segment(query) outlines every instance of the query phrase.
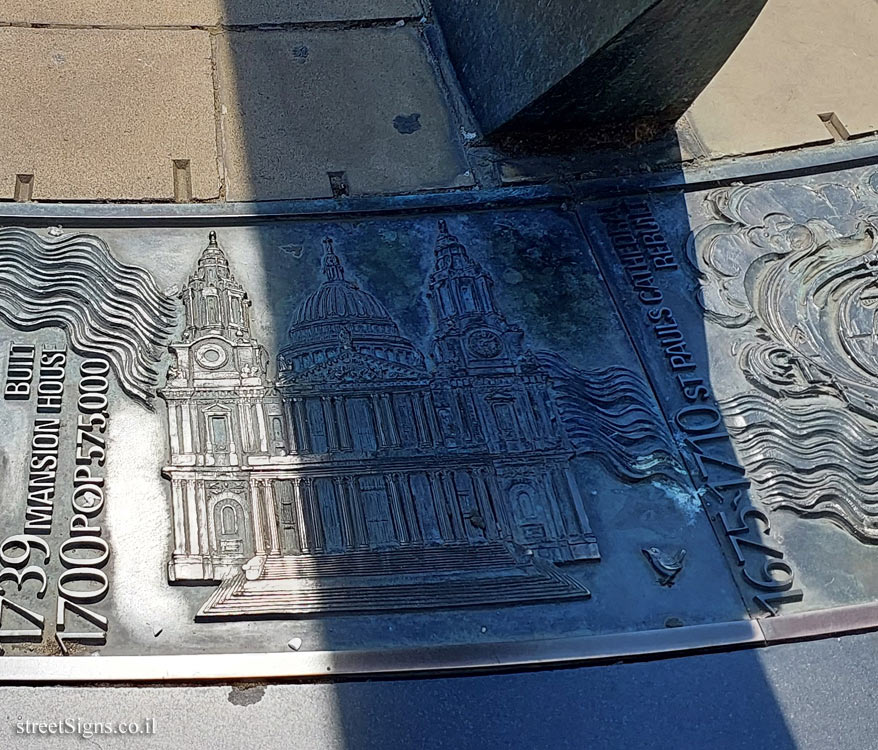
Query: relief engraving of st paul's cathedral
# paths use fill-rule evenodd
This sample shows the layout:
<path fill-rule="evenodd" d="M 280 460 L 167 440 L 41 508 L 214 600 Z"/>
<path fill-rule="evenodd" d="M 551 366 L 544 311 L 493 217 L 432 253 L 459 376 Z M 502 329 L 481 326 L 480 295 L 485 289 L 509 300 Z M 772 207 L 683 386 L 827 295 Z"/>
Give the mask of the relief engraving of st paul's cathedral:
<path fill-rule="evenodd" d="M 524 603 L 588 597 L 588 590 L 556 564 L 600 558 L 571 462 L 576 452 L 554 396 L 545 361 L 524 348 L 524 331 L 506 320 L 496 304 L 492 278 L 441 221 L 427 293 L 433 319 L 432 365 L 402 333 L 380 301 L 349 278 L 331 240 L 325 240 L 321 269 L 326 280 L 296 308 L 272 380 L 268 353 L 251 334 L 248 300 L 213 232 L 182 292 L 186 328 L 171 349 L 176 358 L 161 394 L 167 405 L 171 456 L 163 474 L 171 483 L 174 545 L 169 567 L 170 582 L 220 583 L 197 615 L 202 620 Z M 612 402 L 625 381 L 602 372 L 604 395 Z M 599 420 L 613 416 L 594 404 Z"/>

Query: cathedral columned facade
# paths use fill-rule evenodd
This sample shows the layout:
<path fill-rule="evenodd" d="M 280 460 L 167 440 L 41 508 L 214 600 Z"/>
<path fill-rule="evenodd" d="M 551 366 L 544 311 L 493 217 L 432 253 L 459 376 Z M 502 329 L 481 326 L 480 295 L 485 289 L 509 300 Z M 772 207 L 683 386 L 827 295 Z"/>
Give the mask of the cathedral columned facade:
<path fill-rule="evenodd" d="M 524 346 L 524 331 L 507 320 L 497 306 L 491 277 L 440 221 L 433 268 L 426 286 L 434 326 L 429 360 L 406 338 L 380 301 L 350 278 L 331 240 L 325 240 L 322 261 L 323 282 L 294 310 L 286 344 L 274 362 L 252 334 L 248 299 L 213 232 L 181 294 L 186 320 L 162 394 L 168 410 L 170 461 L 163 471 L 171 486 L 174 533 L 169 579 L 178 582 L 235 582 L 236 592 L 253 591 L 251 614 L 309 611 L 301 587 L 294 593 L 291 580 L 339 578 L 335 589 L 350 590 L 352 577 L 365 575 L 376 592 L 384 575 L 390 588 L 418 582 L 405 576 L 449 573 L 449 586 L 488 567 L 521 571 L 530 564 L 555 585 L 565 577 L 552 564 L 600 558 L 571 462 L 574 451 L 554 403 L 547 374 Z"/>

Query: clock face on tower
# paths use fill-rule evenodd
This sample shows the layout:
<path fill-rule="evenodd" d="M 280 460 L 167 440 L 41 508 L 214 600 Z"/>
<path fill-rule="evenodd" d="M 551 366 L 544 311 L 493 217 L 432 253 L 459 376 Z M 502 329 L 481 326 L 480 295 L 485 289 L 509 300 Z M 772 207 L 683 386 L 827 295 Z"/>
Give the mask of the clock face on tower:
<path fill-rule="evenodd" d="M 198 348 L 195 354 L 195 358 L 198 364 L 206 369 L 216 369 L 223 366 L 227 362 L 228 354 L 224 348 L 216 344 L 208 343 Z"/>
<path fill-rule="evenodd" d="M 497 357 L 502 352 L 502 344 L 500 338 L 494 333 L 488 330 L 478 330 L 469 335 L 467 342 L 467 346 L 469 350 L 474 356 L 485 359 Z"/>

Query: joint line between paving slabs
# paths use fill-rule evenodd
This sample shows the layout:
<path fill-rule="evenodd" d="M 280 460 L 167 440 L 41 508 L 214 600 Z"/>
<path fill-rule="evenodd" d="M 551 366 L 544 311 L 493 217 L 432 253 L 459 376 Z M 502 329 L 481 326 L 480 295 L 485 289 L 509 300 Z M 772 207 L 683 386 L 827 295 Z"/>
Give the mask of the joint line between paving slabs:
<path fill-rule="evenodd" d="M 51 22 L 41 23 L 34 22 L 0 21 L 0 28 L 66 30 L 89 31 L 93 30 L 108 31 L 207 31 L 212 33 L 260 31 L 264 32 L 283 31 L 332 30 L 337 31 L 374 28 L 395 28 L 401 20 L 407 25 L 421 25 L 422 16 L 416 15 L 401 15 L 403 16 L 372 19 L 348 19 L 297 21 L 270 23 L 240 24 L 219 23 L 213 24 L 83 24 Z"/>
<path fill-rule="evenodd" d="M 211 54 L 211 75 L 214 109 L 214 117 L 216 148 L 216 158 L 219 181 L 219 190 L 218 201 L 226 202 L 227 190 L 227 172 L 224 123 L 217 58 L 218 54 L 218 39 L 221 34 L 210 32 L 209 39 Z"/>

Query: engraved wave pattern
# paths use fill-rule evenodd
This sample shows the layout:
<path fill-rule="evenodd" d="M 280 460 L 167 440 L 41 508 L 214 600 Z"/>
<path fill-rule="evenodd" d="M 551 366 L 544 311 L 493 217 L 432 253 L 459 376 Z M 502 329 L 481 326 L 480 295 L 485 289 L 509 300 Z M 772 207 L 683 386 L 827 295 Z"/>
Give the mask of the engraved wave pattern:
<path fill-rule="evenodd" d="M 55 239 L 42 237 L 25 229 L 3 227 L 0 231 L 0 318 L 15 328 L 29 330 L 56 326 L 65 330 L 70 348 L 82 356 L 104 358 L 112 367 L 125 393 L 148 405 L 155 393 L 159 375 L 158 365 L 165 352 L 176 321 L 176 301 L 159 291 L 151 275 L 144 269 L 122 263 L 113 257 L 106 243 L 94 236 L 81 234 Z"/>
<path fill-rule="evenodd" d="M 813 404 L 781 404 L 758 393 L 749 393 L 720 402 L 728 430 L 750 477 L 768 507 L 789 509 L 805 517 L 828 517 L 861 540 L 878 543 L 878 426 L 871 425 L 840 409 Z"/>
<path fill-rule="evenodd" d="M 551 378 L 556 403 L 566 430 L 578 453 L 592 454 L 609 469 L 630 480 L 640 480 L 658 476 L 674 477 L 682 472 L 674 457 L 676 453 L 670 432 L 652 397 L 652 393 L 645 380 L 627 368 L 617 367 L 588 371 L 573 368 L 560 356 L 547 352 L 539 352 L 536 356 Z"/>

